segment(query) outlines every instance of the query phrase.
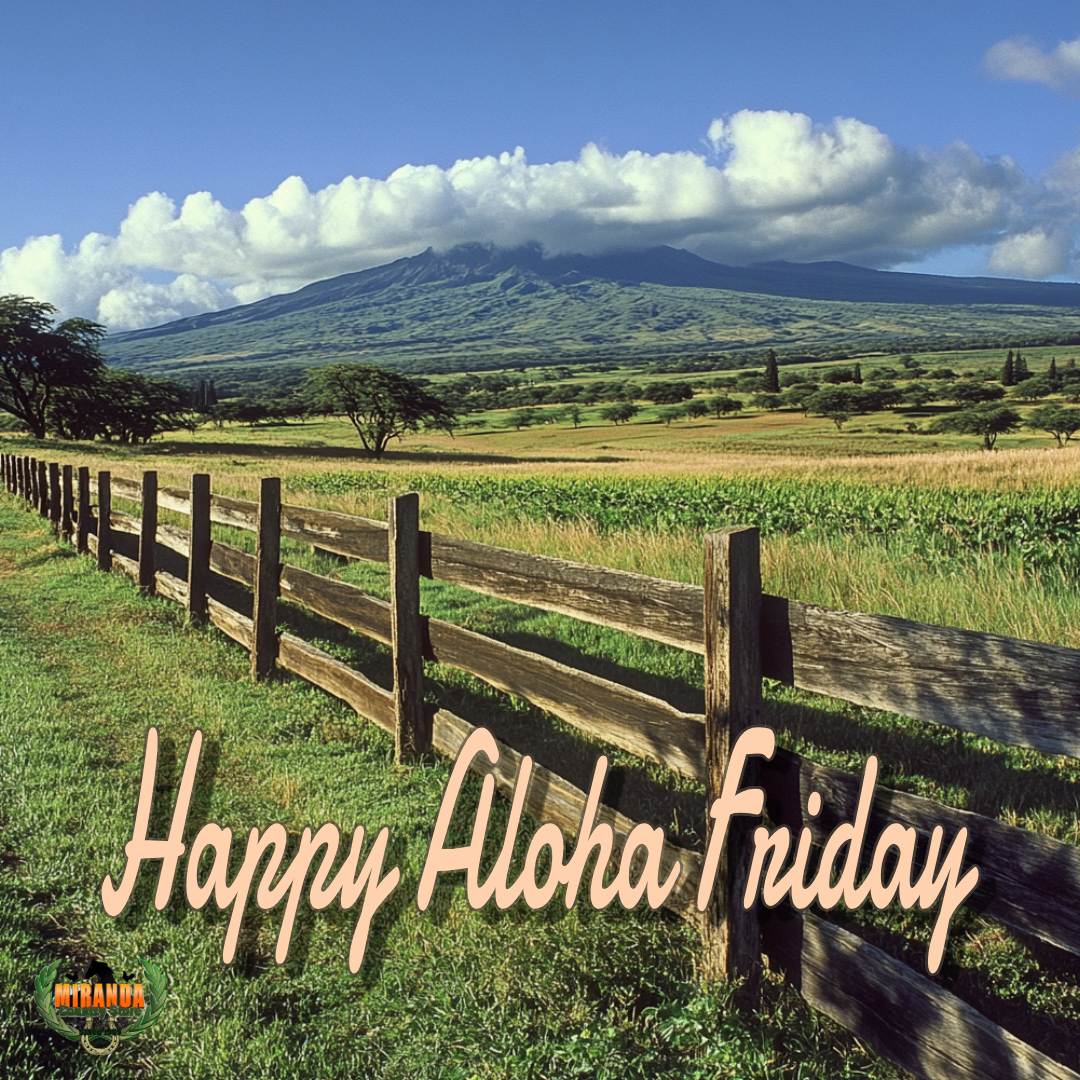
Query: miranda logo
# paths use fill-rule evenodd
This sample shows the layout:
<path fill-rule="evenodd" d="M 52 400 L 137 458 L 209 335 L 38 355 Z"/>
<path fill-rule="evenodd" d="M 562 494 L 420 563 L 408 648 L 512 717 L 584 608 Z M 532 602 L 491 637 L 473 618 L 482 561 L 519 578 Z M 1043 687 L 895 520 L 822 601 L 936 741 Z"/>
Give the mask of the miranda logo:
<path fill-rule="evenodd" d="M 112 1053 L 122 1041 L 142 1034 L 159 1019 L 166 999 L 168 981 L 162 967 L 142 957 L 143 979 L 126 978 L 118 980 L 107 965 L 99 961 L 90 962 L 82 980 L 74 982 L 57 981 L 60 963 L 57 959 L 43 967 L 35 980 L 35 1004 L 47 1027 L 65 1039 L 78 1042 L 87 1053 L 100 1056 Z"/>

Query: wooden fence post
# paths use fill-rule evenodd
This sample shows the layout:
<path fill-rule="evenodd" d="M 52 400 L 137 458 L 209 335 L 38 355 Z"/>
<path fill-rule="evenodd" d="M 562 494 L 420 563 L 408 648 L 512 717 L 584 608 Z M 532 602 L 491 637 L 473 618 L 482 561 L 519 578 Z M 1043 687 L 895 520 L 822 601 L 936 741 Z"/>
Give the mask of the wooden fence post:
<path fill-rule="evenodd" d="M 61 498 L 61 521 L 60 526 L 62 538 L 67 542 L 71 541 L 73 529 L 73 470 L 71 464 L 63 464 L 62 469 Z"/>
<path fill-rule="evenodd" d="M 151 595 L 155 590 L 155 555 L 158 511 L 157 480 L 157 472 L 152 470 L 143 471 L 141 486 L 141 508 L 140 531 L 138 551 L 138 585 L 141 592 Z"/>
<path fill-rule="evenodd" d="M 416 763 L 430 752 L 432 735 L 423 699 L 423 636 L 420 612 L 419 576 L 419 498 L 417 493 L 409 493 L 390 499 L 388 545 L 391 605 L 391 633 L 393 657 L 393 693 L 396 718 L 395 733 L 395 759 L 399 764 Z"/>
<path fill-rule="evenodd" d="M 53 533 L 58 539 L 60 535 L 61 502 L 60 479 L 60 465 L 56 462 L 50 462 L 48 466 L 49 510 L 49 516 Z"/>
<path fill-rule="evenodd" d="M 706 845 L 714 825 L 709 809 L 721 793 L 725 773 L 734 743 L 744 730 L 758 723 L 761 697 L 760 632 L 761 584 L 758 530 L 751 528 L 731 528 L 706 536 L 704 556 L 705 733 L 706 795 Z M 706 914 L 704 973 L 708 977 L 746 976 L 749 996 L 756 992 L 761 954 L 757 910 L 742 906 L 752 849 L 753 820 L 742 815 L 731 821 L 719 862 L 715 890 Z M 748 769 L 742 787 L 752 786 L 756 781 Z"/>
<path fill-rule="evenodd" d="M 256 567 L 254 585 L 253 626 L 251 664 L 252 677 L 258 680 L 268 677 L 274 669 L 278 647 L 276 627 L 278 597 L 280 585 L 280 478 L 262 478 L 257 523 Z"/>
<path fill-rule="evenodd" d="M 77 509 L 76 532 L 76 551 L 84 554 L 88 552 L 88 542 L 90 507 L 89 469 L 85 466 L 79 466 L 77 473 Z"/>
<path fill-rule="evenodd" d="M 100 570 L 107 571 L 112 568 L 111 547 L 111 475 L 109 471 L 103 470 L 98 472 L 97 488 L 98 502 L 97 527 L 97 565 Z"/>
<path fill-rule="evenodd" d="M 6 488 L 8 484 L 8 456 L 7 452 L 3 452 L 0 456 L 0 480 Z"/>
<path fill-rule="evenodd" d="M 210 474 L 192 474 L 190 482 L 190 517 L 188 575 L 188 616 L 193 622 L 204 623 L 207 617 L 207 590 L 209 578 L 209 562 L 211 546 L 211 522 L 210 517 L 211 499 Z"/>
<path fill-rule="evenodd" d="M 47 463 L 43 460 L 37 460 L 37 499 L 36 508 L 41 517 L 48 517 L 49 497 Z"/>
<path fill-rule="evenodd" d="M 16 456 L 15 467 L 15 493 L 18 497 L 22 497 L 24 492 L 24 458 L 20 455 Z"/>
<path fill-rule="evenodd" d="M 33 496 L 34 478 L 34 473 L 32 467 L 32 458 L 27 454 L 23 459 L 23 473 L 24 487 L 23 494 L 24 500 L 28 503 L 32 502 Z"/>

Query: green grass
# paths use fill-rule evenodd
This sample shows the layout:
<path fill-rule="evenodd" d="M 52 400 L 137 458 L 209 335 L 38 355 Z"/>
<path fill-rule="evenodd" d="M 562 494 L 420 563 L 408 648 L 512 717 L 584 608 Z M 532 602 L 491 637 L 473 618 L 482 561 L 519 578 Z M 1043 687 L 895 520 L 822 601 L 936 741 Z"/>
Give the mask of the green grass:
<path fill-rule="evenodd" d="M 251 686 L 244 652 L 213 631 L 187 628 L 173 604 L 140 598 L 125 577 L 99 574 L 89 561 L 52 542 L 40 522 L 0 496 L 0 825 L 0 997 L 5 1017 L 0 1046 L 5 1076 L 158 1074 L 172 1076 L 510 1076 L 889 1077 L 894 1072 L 773 985 L 755 1016 L 736 1011 L 723 988 L 706 990 L 694 975 L 695 935 L 668 916 L 642 912 L 471 912 L 457 887 L 441 888 L 433 911 L 420 916 L 410 899 L 448 768 L 396 769 L 389 738 L 322 693 L 292 678 Z M 390 825 L 403 883 L 375 929 L 364 971 L 351 977 L 344 964 L 353 919 L 338 913 L 310 917 L 286 967 L 272 963 L 278 914 L 248 919 L 236 965 L 226 970 L 219 961 L 225 916 L 173 904 L 159 914 L 145 895 L 117 922 L 105 916 L 97 893 L 104 873 L 118 873 L 131 822 L 146 727 L 154 722 L 177 755 L 197 725 L 209 740 L 195 816 L 242 829 L 279 820 L 293 830 L 330 820 L 342 827 Z M 74 978 L 90 956 L 129 970 L 142 953 L 161 961 L 173 983 L 166 1017 L 152 1033 L 99 1064 L 44 1032 L 34 1020 L 30 992 L 37 969 L 56 956 Z M 478 701 L 468 686 L 457 685 L 458 704 Z M 343 652 L 355 647 L 331 632 L 328 642 Z M 436 687 L 455 701 L 453 682 Z"/>

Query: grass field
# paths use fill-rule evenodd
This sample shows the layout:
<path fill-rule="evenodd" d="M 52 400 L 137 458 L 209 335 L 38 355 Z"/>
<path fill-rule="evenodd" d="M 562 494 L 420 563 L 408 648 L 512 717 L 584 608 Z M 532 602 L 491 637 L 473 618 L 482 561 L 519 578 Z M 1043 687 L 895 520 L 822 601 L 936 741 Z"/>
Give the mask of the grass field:
<path fill-rule="evenodd" d="M 0 496 L 0 716 L 3 859 L 0 871 L 0 969 L 5 1020 L 0 1054 L 9 1076 L 117 1076 L 143 1072 L 174 1076 L 565 1076 L 890 1077 L 893 1072 L 775 986 L 768 987 L 765 1008 L 753 1017 L 734 1010 L 724 989 L 704 990 L 694 974 L 694 935 L 673 919 L 648 913 L 592 913 L 585 909 L 474 914 L 456 888 L 439 892 L 433 913 L 419 915 L 410 899 L 448 768 L 396 769 L 390 739 L 320 692 L 289 678 L 250 686 L 245 654 L 214 632 L 187 629 L 173 605 L 140 599 L 126 578 L 97 574 L 90 561 L 58 548 L 39 523 Z M 353 978 L 344 966 L 352 920 L 339 915 L 310 918 L 286 967 L 271 962 L 277 917 L 250 920 L 232 969 L 219 963 L 224 916 L 172 907 L 154 912 L 146 895 L 117 923 L 103 915 L 96 890 L 105 872 L 118 873 L 131 820 L 145 728 L 152 720 L 180 755 L 193 729 L 201 726 L 214 750 L 212 772 L 196 796 L 200 815 L 238 829 L 281 820 L 292 830 L 323 821 L 390 827 L 405 882 L 376 926 L 365 969 Z M 166 967 L 173 987 L 166 1018 L 153 1034 L 98 1065 L 36 1026 L 30 995 L 33 977 L 47 960 L 60 956 L 69 970 L 97 955 L 126 971 L 145 953 Z"/>
<path fill-rule="evenodd" d="M 0 495 L 0 680 L 4 855 L 0 870 L 0 962 L 11 1025 L 4 1050 L 20 1075 L 76 1074 L 82 1059 L 34 1033 L 27 987 L 47 957 L 99 955 L 125 966 L 142 950 L 162 959 L 178 987 L 167 1023 L 139 1049 L 139 1069 L 212 1077 L 228 1059 L 238 1074 L 282 1075 L 503 1076 L 893 1077 L 892 1070 L 771 983 L 761 1013 L 746 1016 L 695 978 L 693 935 L 673 920 L 643 912 L 476 915 L 447 887 L 436 920 L 402 903 L 376 931 L 374 959 L 356 979 L 344 968 L 349 919 L 314 918 L 298 961 L 278 970 L 271 961 L 276 915 L 252 930 L 234 970 L 219 965 L 224 916 L 139 909 L 117 924 L 103 916 L 96 890 L 105 869 L 115 871 L 131 813 L 145 727 L 155 721 L 180 749 L 198 722 L 221 751 L 204 807 L 225 824 L 390 824 L 407 883 L 415 878 L 447 769 L 395 770 L 389 739 L 322 694 L 291 679 L 250 686 L 244 654 L 211 631 L 189 630 L 166 602 L 139 600 L 127 579 L 104 576 L 49 540 L 35 520 Z M 1080 591 L 1077 582 L 1080 447 L 1057 448 L 1032 432 L 1002 438 L 1002 450 L 988 454 L 955 437 L 878 435 L 822 421 L 784 413 L 696 423 L 545 427 L 462 436 L 416 435 L 375 464 L 361 455 L 350 427 L 338 421 L 177 433 L 144 447 L 41 443 L 6 435 L 3 448 L 130 475 L 154 467 L 165 485 L 185 486 L 192 470 L 212 472 L 215 492 L 252 497 L 260 475 L 281 475 L 287 501 L 384 517 L 388 494 L 420 489 L 424 526 L 454 535 L 687 581 L 700 581 L 703 532 L 720 524 L 761 524 L 765 589 L 836 608 L 880 612 L 1080 647 Z M 881 756 L 884 783 L 995 817 L 1073 844 L 1080 843 L 1080 764 L 769 685 L 766 717 L 786 744 L 824 762 L 857 769 L 871 752 Z M 1020 1036 L 1080 1066 L 1080 965 L 968 913 L 957 922 L 943 981 Z M 701 661 L 677 650 L 426 582 L 423 609 L 701 710 Z M 537 711 L 447 669 L 431 668 L 431 692 L 461 716 L 486 724 L 538 758 L 588 760 L 602 749 Z M 632 805 L 691 846 L 700 841 L 700 794 L 657 769 L 615 752 Z M 291 627 L 387 684 L 386 653 L 288 608 Z M 859 918 L 871 940 L 918 963 L 928 933 L 925 920 L 893 912 Z M 337 565 L 287 541 L 284 558 L 386 594 L 385 572 L 364 563 Z M 250 548 L 250 535 L 220 529 L 221 538 Z"/>

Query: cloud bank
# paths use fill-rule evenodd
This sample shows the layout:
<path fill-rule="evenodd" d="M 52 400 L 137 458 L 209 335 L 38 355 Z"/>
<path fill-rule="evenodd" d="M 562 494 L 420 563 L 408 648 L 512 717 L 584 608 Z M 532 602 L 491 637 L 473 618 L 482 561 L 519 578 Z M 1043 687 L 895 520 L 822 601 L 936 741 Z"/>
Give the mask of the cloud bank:
<path fill-rule="evenodd" d="M 1044 50 L 1029 38 L 1017 37 L 998 42 L 988 50 L 983 62 L 989 74 L 1000 79 L 1039 83 L 1062 92 L 1080 92 L 1080 38 L 1059 43 L 1053 50 Z"/>
<path fill-rule="evenodd" d="M 383 179 L 351 176 L 314 192 L 296 175 L 238 209 L 227 208 L 208 191 L 190 194 L 179 203 L 157 191 L 138 198 L 113 234 L 92 233 L 70 247 L 57 235 L 35 236 L 0 253 L 0 293 L 19 292 L 50 300 L 66 314 L 89 315 L 116 329 L 146 326 L 295 289 L 313 280 L 373 266 L 431 247 L 442 249 L 469 240 L 511 245 L 537 240 L 550 252 L 585 252 L 663 244 L 680 245 L 712 259 L 737 264 L 772 259 L 843 259 L 882 267 L 908 262 L 953 245 L 985 245 L 993 271 L 1043 277 L 1072 266 L 1075 226 L 1080 219 L 1080 153 L 1036 184 L 1008 158 L 984 158 L 961 143 L 936 151 L 903 149 L 874 126 L 849 117 L 819 125 L 801 113 L 743 110 L 712 121 L 699 147 L 675 152 L 614 154 L 590 143 L 572 160 L 530 164 L 523 149 L 459 161 L 449 167 L 404 165 Z"/>

